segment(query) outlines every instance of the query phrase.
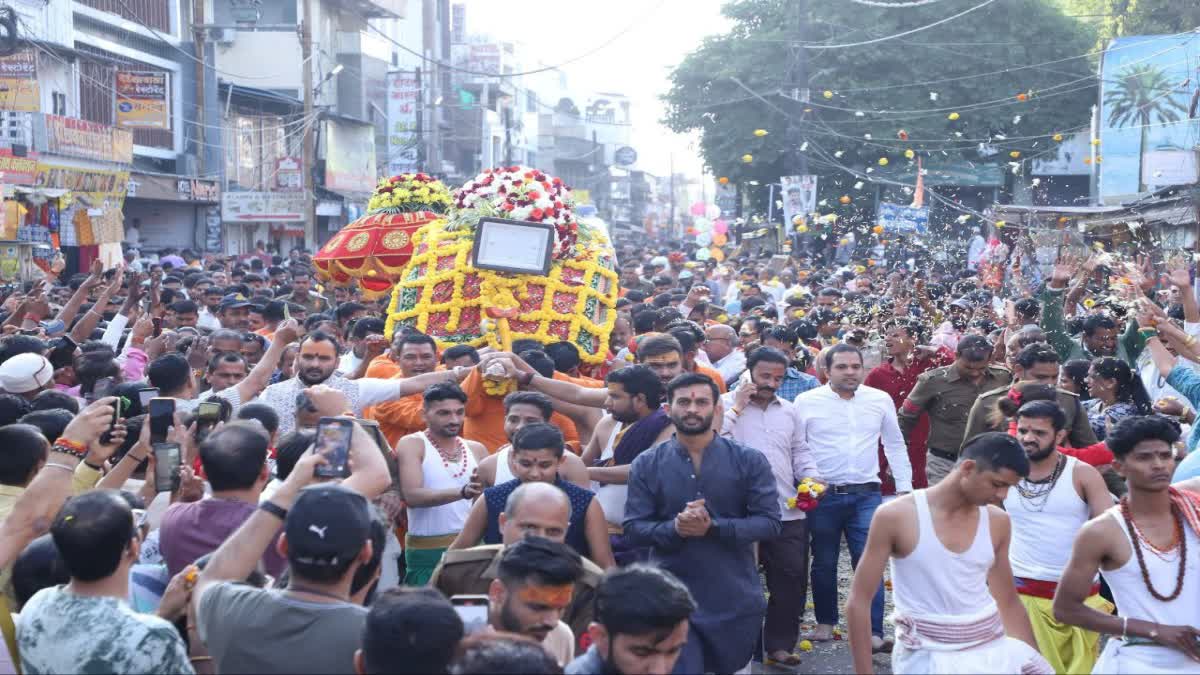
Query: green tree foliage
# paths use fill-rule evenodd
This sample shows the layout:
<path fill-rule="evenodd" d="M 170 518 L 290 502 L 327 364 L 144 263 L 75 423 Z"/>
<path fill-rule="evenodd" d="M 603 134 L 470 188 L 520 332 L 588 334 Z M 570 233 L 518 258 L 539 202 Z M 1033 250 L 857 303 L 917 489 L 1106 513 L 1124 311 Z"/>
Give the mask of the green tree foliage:
<path fill-rule="evenodd" d="M 1190 31 L 1200 25 L 1200 4 L 1189 0 L 1057 0 L 1067 14 L 1091 23 L 1097 31 L 1101 47 L 1113 38 L 1125 36 L 1167 34 L 1176 34 Z"/>
<path fill-rule="evenodd" d="M 842 163 L 877 176 L 910 165 L 905 150 L 938 161 L 963 158 L 972 161 L 1008 162 L 1012 151 L 1026 158 L 1054 150 L 1050 134 L 1086 128 L 1097 95 L 1094 66 L 1086 55 L 1096 38 L 1089 25 L 1065 16 L 1054 0 L 1005 0 L 928 30 L 866 46 L 823 50 L 807 49 L 809 102 L 797 102 L 779 94 L 790 92 L 789 71 L 796 34 L 796 0 L 732 0 L 722 10 L 734 23 L 728 33 L 708 38 L 675 69 L 668 94 L 666 124 L 677 132 L 699 131 L 701 154 L 713 173 L 744 185 L 756 180 L 765 185 L 794 170 L 794 154 L 806 140 L 811 172 L 828 176 L 839 172 L 829 165 Z M 977 0 L 957 0 L 901 9 L 874 8 L 848 0 L 807 0 L 803 39 L 806 44 L 834 45 L 871 40 L 924 26 L 978 4 Z M 844 175 L 837 181 L 823 181 L 822 197 L 836 184 L 847 184 Z M 802 136 L 793 141 L 788 132 L 789 122 L 797 124 Z M 879 169 L 879 158 L 888 158 L 888 169 Z M 756 128 L 769 131 L 767 136 L 754 136 Z"/>

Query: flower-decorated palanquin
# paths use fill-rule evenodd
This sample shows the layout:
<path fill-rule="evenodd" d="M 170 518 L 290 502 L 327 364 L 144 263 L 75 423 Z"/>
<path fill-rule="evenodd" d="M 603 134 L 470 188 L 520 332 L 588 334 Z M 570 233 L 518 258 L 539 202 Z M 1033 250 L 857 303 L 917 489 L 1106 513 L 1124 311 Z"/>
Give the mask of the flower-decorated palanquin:
<path fill-rule="evenodd" d="M 584 362 L 597 365 L 607 358 L 609 336 L 616 317 L 618 286 L 613 247 L 603 230 L 576 221 L 570 191 L 561 181 L 533 168 L 511 167 L 485 171 L 454 193 L 450 218 L 429 223 L 414 234 L 414 252 L 394 289 L 387 326 L 389 337 L 397 325 L 409 325 L 437 339 L 442 345 L 465 344 L 503 349 L 515 339 L 530 338 L 546 344 L 566 340 L 576 345 Z M 472 267 L 475 227 L 484 216 L 550 224 L 555 230 L 550 273 L 545 276 L 505 273 Z"/>
<path fill-rule="evenodd" d="M 381 179 L 368 205 L 367 214 L 346 226 L 329 240 L 314 257 L 318 278 L 333 285 L 348 285 L 356 280 L 368 300 L 390 292 L 413 252 L 413 236 L 420 227 L 444 218 L 451 203 L 450 191 L 440 182 L 424 173 L 398 175 Z"/>

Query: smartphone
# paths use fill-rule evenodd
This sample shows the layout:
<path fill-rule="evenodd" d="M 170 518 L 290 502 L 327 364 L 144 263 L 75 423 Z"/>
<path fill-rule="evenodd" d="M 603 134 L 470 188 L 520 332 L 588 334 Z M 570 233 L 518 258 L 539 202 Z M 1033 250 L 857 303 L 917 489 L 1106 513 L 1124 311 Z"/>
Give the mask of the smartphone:
<path fill-rule="evenodd" d="M 315 467 L 314 475 L 320 477 L 344 478 L 350 475 L 348 460 L 351 437 L 353 432 L 354 421 L 349 419 L 330 417 L 322 417 L 319 421 L 315 445 L 315 452 L 323 455 L 328 459 L 328 464 Z"/>
<path fill-rule="evenodd" d="M 179 488 L 179 473 L 181 462 L 181 449 L 178 443 L 161 442 L 152 445 L 155 456 L 155 487 L 158 492 L 173 492 Z"/>
<path fill-rule="evenodd" d="M 286 300 L 283 303 L 283 310 L 284 320 L 287 321 L 291 319 L 289 304 Z"/>
<path fill-rule="evenodd" d="M 94 384 L 91 393 L 85 398 L 89 404 L 100 399 L 111 395 L 117 384 L 114 377 L 106 377 L 98 379 Z"/>
<path fill-rule="evenodd" d="M 162 319 L 158 317 L 152 317 L 153 332 L 152 337 L 156 338 L 161 336 L 162 330 Z"/>
<path fill-rule="evenodd" d="M 170 426 L 174 423 L 175 399 L 171 398 L 156 397 L 149 401 L 148 411 L 151 427 L 151 443 L 154 444 L 166 442 L 167 433 Z"/>
<path fill-rule="evenodd" d="M 151 387 L 138 389 L 139 404 L 144 413 L 148 408 L 150 401 L 159 396 L 159 389 Z"/>
<path fill-rule="evenodd" d="M 489 598 L 485 595 L 455 595 L 451 597 L 452 606 L 462 621 L 464 628 L 464 634 L 469 635 L 480 631 L 486 628 L 488 624 Z"/>
<path fill-rule="evenodd" d="M 196 443 L 202 443 L 220 420 L 221 408 L 220 403 L 214 402 L 200 402 L 197 408 L 196 425 Z"/>

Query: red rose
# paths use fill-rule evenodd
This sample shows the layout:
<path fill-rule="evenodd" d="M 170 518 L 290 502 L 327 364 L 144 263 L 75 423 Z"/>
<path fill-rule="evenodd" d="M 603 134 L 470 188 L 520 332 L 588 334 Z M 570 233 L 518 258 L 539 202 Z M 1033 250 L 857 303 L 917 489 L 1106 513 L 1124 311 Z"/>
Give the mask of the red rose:
<path fill-rule="evenodd" d="M 529 199 L 536 200 L 540 198 L 541 194 L 536 191 L 528 191 L 527 195 Z"/>
<path fill-rule="evenodd" d="M 530 214 L 530 218 L 536 220 L 541 220 L 543 217 L 543 210 L 539 208 L 534 208 Z"/>
<path fill-rule="evenodd" d="M 512 203 L 508 202 L 505 202 L 502 207 L 503 210 L 509 212 L 513 211 L 515 207 Z"/>

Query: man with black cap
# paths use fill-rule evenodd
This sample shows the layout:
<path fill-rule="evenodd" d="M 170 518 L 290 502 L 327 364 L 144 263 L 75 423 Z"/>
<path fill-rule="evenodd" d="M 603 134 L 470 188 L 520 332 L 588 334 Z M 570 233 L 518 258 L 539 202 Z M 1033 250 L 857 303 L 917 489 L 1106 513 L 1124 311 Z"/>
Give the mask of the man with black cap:
<path fill-rule="evenodd" d="M 303 456 L 281 487 L 217 550 L 197 580 L 192 597 L 198 632 L 214 659 L 217 672 L 291 673 L 296 672 L 353 673 L 354 654 L 361 640 L 367 610 L 350 601 L 350 588 L 356 571 L 372 558 L 369 500 L 388 488 L 389 477 L 354 475 L 341 484 L 313 485 L 315 468 L 328 462 L 322 454 Z M 276 547 L 288 560 L 292 579 L 286 590 L 258 589 L 234 583 L 250 574 L 282 524 L 284 531 Z M 354 428 L 351 443 L 352 457 L 376 451 L 369 436 L 361 428 Z"/>
<path fill-rule="evenodd" d="M 249 330 L 249 308 L 252 304 L 246 297 L 239 293 L 229 293 L 222 298 L 218 307 L 218 319 L 222 328 L 235 330 L 244 332 Z"/>

